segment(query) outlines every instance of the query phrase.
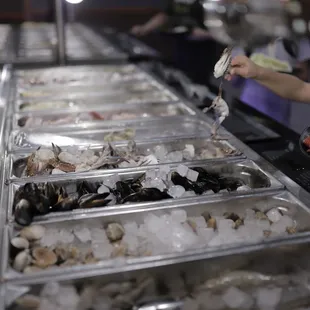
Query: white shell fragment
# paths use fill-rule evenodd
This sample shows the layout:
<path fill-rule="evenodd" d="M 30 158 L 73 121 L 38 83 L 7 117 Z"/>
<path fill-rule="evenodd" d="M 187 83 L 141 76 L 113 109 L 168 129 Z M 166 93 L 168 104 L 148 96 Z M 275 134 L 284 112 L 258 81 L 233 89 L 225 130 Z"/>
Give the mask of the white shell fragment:
<path fill-rule="evenodd" d="M 226 48 L 223 53 L 221 57 L 214 67 L 214 77 L 218 79 L 219 78 L 223 76 L 229 69 L 231 63 L 232 57 L 230 50 Z"/>
<path fill-rule="evenodd" d="M 29 254 L 29 250 L 27 250 L 20 252 L 15 258 L 13 263 L 13 267 L 15 270 L 20 272 L 23 271 L 26 266 L 31 262 L 31 258 Z"/>

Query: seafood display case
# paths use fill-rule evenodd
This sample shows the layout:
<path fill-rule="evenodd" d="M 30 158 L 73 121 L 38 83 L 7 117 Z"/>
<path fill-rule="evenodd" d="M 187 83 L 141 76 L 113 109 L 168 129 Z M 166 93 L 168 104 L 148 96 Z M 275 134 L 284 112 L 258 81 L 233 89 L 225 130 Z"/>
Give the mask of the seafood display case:
<path fill-rule="evenodd" d="M 68 61 L 73 63 L 80 62 L 98 61 L 119 62 L 128 60 L 126 54 L 121 51 L 107 40 L 97 34 L 88 27 L 78 23 L 67 23 L 65 27 L 66 45 L 66 52 Z M 18 32 L 17 47 L 16 58 L 14 62 L 23 64 L 26 63 L 56 63 L 57 36 L 55 24 L 49 23 L 36 23 L 25 22 L 21 26 Z"/>
<path fill-rule="evenodd" d="M 5 24 L 1 24 L 0 27 L 0 63 L 5 63 L 9 62 L 9 53 L 8 53 L 10 46 L 10 42 L 12 30 L 12 27 L 9 25 Z"/>
<path fill-rule="evenodd" d="M 274 309 L 279 305 L 293 310 L 309 304 L 303 275 L 309 271 L 298 251 L 306 249 L 310 236 L 308 194 L 224 129 L 220 127 L 218 140 L 211 137 L 212 119 L 198 111 L 194 105 L 167 86 L 143 67 L 130 64 L 97 65 L 17 70 L 10 72 L 9 82 L 1 87 L 4 104 L 5 131 L 3 137 L 3 158 L 1 170 L 1 244 L 0 271 L 2 280 L 0 309 L 164 309 L 195 309 L 204 304 L 205 309 Z M 286 271 L 295 258 L 302 267 Z M 276 257 L 282 260 L 272 269 Z M 292 260 L 283 260 L 284 254 Z M 207 293 L 209 303 L 204 299 Z"/>

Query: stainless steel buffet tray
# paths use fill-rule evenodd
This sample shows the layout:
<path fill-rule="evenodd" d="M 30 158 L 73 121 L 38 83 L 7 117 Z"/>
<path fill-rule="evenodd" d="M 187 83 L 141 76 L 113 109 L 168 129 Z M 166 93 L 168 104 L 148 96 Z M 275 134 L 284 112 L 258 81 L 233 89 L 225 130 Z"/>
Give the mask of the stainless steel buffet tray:
<path fill-rule="evenodd" d="M 134 299 L 134 310 L 155 309 L 178 310 L 182 308 L 182 302 L 194 297 L 195 288 L 205 283 L 210 285 L 214 282 L 213 289 L 202 291 L 205 295 L 205 309 L 208 309 L 208 302 L 212 310 L 212 300 L 209 293 L 222 294 L 230 287 L 240 283 L 239 287 L 246 292 L 260 288 L 268 288 L 278 287 L 283 289 L 279 309 L 284 310 L 306 309 L 310 305 L 307 284 L 302 281 L 303 275 L 309 275 L 308 259 L 310 254 L 308 245 L 300 245 L 297 240 L 287 240 L 287 248 L 281 243 L 272 242 L 266 243 L 270 246 L 262 250 L 262 246 L 253 248 L 251 252 L 239 254 L 233 251 L 231 256 L 214 257 L 210 255 L 207 260 L 201 258 L 195 262 L 180 262 L 176 260 L 176 264 L 165 266 L 145 264 L 138 270 L 123 267 L 122 272 L 110 274 L 106 272 L 99 274 L 97 270 L 82 274 L 84 279 L 76 280 L 71 280 L 72 273 L 68 279 L 66 274 L 61 275 L 57 278 L 62 286 L 73 285 L 81 295 L 81 288 L 87 289 L 97 288 L 97 296 L 104 295 L 104 287 L 108 288 L 117 284 L 125 284 L 132 283 L 135 288 L 149 278 L 148 284 L 138 297 Z M 20 296 L 27 293 L 38 297 L 43 288 L 44 281 L 49 281 L 52 277 L 32 277 L 28 283 L 21 279 L 7 284 L 3 293 L 3 300 L 9 305 Z M 253 277 L 267 279 L 265 281 L 252 282 Z M 15 305 L 9 310 L 24 310 Z M 298 280 L 291 283 L 288 278 Z M 236 281 L 238 274 L 241 281 Z M 229 282 L 224 286 L 224 279 Z M 281 282 L 276 280 L 284 279 L 281 286 Z M 226 307 L 221 307 L 220 310 L 228 309 Z M 267 267 L 266 259 L 271 267 Z M 124 292 L 124 297 L 129 295 Z M 111 298 L 116 301 L 116 297 Z"/>
<path fill-rule="evenodd" d="M 199 167 L 204 168 L 210 173 L 214 173 L 226 177 L 234 177 L 241 180 L 248 188 L 247 190 L 230 192 L 223 190 L 216 194 L 209 190 L 202 195 L 205 197 L 219 197 L 223 198 L 232 196 L 245 195 L 250 195 L 258 192 L 262 192 L 266 193 L 272 191 L 285 188 L 284 186 L 271 175 L 261 170 L 254 162 L 247 160 L 236 161 L 221 163 L 222 162 L 200 163 L 192 162 L 185 165 L 190 168 Z M 100 184 L 106 180 L 107 183 L 116 174 L 121 181 L 138 179 L 148 171 L 153 170 L 160 173 L 160 167 L 147 166 L 142 168 L 140 167 L 129 169 L 116 169 L 109 173 L 105 173 L 89 175 L 78 174 L 73 178 L 61 175 L 57 178 L 51 179 L 47 176 L 46 178 L 31 179 L 32 183 L 41 183 L 50 182 L 57 186 L 64 186 L 71 193 L 77 191 L 78 185 L 85 181 L 92 184 Z M 35 217 L 35 221 L 45 221 L 54 218 L 64 218 L 80 216 L 84 217 L 100 211 L 113 211 L 130 210 L 135 208 L 136 203 L 117 205 L 112 201 L 114 205 L 88 209 L 77 209 L 67 212 L 56 212 L 50 213 L 44 216 Z M 18 179 L 9 185 L 7 194 L 8 200 L 8 217 L 9 221 L 14 221 L 13 208 L 15 194 L 19 188 L 30 182 L 26 179 Z M 180 201 L 184 200 L 189 202 L 195 199 L 195 194 L 189 198 L 185 197 L 174 199 L 163 199 L 156 202 L 142 203 L 138 203 L 137 206 L 146 207 L 155 207 L 159 208 L 164 204 L 168 206 L 176 201 Z M 172 170 L 177 169 L 178 164 L 166 165 Z"/>
<path fill-rule="evenodd" d="M 38 69 L 33 69 L 21 70 L 15 71 L 15 77 L 17 78 L 18 84 L 21 83 L 24 85 L 30 79 L 34 79 L 46 81 L 47 83 L 51 82 L 55 79 L 64 78 L 68 78 L 70 79 L 75 78 L 79 79 L 85 76 L 89 76 L 109 74 L 118 73 L 123 76 L 135 74 L 140 74 L 143 72 L 136 66 L 131 64 L 121 65 L 111 65 L 81 66 L 59 67 L 46 68 Z"/>
<path fill-rule="evenodd" d="M 50 99 L 69 99 L 83 96 L 86 97 L 86 94 L 90 96 L 98 96 L 98 94 L 104 97 L 114 97 L 124 95 L 131 96 L 135 94 L 137 95 L 142 94 L 146 95 L 150 93 L 155 93 L 163 90 L 166 94 L 170 93 L 162 87 L 157 87 L 156 83 L 144 82 L 140 82 L 138 83 L 130 81 L 123 84 L 119 84 L 119 83 L 107 85 L 105 88 L 103 85 L 93 85 L 73 86 L 58 88 L 50 88 L 34 89 L 23 91 L 24 90 L 18 91 L 18 99 L 25 100 Z"/>
<path fill-rule="evenodd" d="M 73 266 L 36 271 L 32 273 L 18 273 L 9 267 L 9 241 L 17 232 L 13 225 L 6 225 L 2 251 L 3 255 L 2 263 L 4 279 L 27 283 L 46 281 L 53 276 L 53 281 L 60 279 L 73 279 L 92 274 L 95 275 L 115 273 L 132 270 L 142 269 L 146 267 L 162 266 L 205 258 L 224 256 L 229 253 L 243 253 L 258 248 L 262 249 L 267 248 L 269 242 L 279 242 L 296 238 L 310 238 L 309 209 L 288 192 L 282 191 L 254 195 L 246 197 L 229 197 L 217 199 L 212 198 L 203 200 L 200 198 L 175 202 L 174 204 L 163 204 L 159 206 L 152 205 L 119 210 L 104 211 L 85 215 L 55 218 L 47 221 L 36 222 L 47 228 L 63 229 L 67 228 L 72 231 L 78 227 L 86 227 L 90 228 L 105 227 L 110 223 L 118 223 L 125 224 L 131 222 L 142 224 L 145 217 L 150 214 L 161 216 L 173 210 L 185 210 L 188 217 L 196 217 L 207 211 L 212 216 L 222 216 L 226 212 L 236 214 L 244 218 L 247 209 L 254 209 L 263 212 L 276 208 L 284 214 L 290 216 L 295 222 L 297 232 L 291 236 L 283 235 L 268 237 L 259 241 L 249 241 L 226 244 L 221 246 L 212 246 L 204 245 L 178 252 L 163 253 L 155 255 L 135 257 L 125 256 L 107 259 L 88 265 Z"/>
<path fill-rule="evenodd" d="M 145 92 L 127 92 L 123 91 L 117 92 L 106 92 L 98 90 L 100 92 L 89 93 L 85 92 L 66 94 L 63 96 L 40 99 L 28 100 L 16 100 L 14 107 L 15 111 L 33 111 L 44 110 L 46 111 L 55 109 L 74 108 L 84 108 L 88 106 L 88 102 L 96 102 L 101 104 L 99 105 L 112 104 L 127 104 L 142 103 L 165 102 L 170 102 L 180 100 L 168 90 Z"/>
<path fill-rule="evenodd" d="M 177 102 L 170 103 L 132 104 L 124 106 L 123 104 L 117 104 L 101 106 L 100 98 L 95 100 L 87 100 L 87 105 L 85 102 L 85 107 L 74 106 L 69 109 L 56 109 L 48 111 L 44 110 L 29 112 L 24 112 L 13 114 L 13 129 L 24 128 L 31 128 L 44 126 L 44 128 L 52 126 L 64 126 L 74 124 L 79 124 L 90 121 L 94 122 L 98 122 L 114 120 L 141 120 L 171 116 L 180 115 L 195 115 L 197 112 L 190 108 L 185 104 L 181 102 L 177 103 Z"/>
<path fill-rule="evenodd" d="M 244 158 L 241 152 L 234 147 L 227 141 L 223 140 L 213 141 L 209 139 L 192 137 L 194 138 L 169 139 L 169 138 L 158 141 L 137 141 L 136 143 L 137 147 L 136 154 L 141 155 L 145 155 L 156 154 L 156 147 L 160 146 L 165 148 L 168 153 L 167 154 L 178 151 L 181 152 L 189 145 L 194 147 L 194 151 L 195 153 L 193 158 L 187 158 L 183 156 L 181 162 L 188 163 L 195 161 L 199 166 L 199 163 L 204 163 L 208 160 L 213 161 L 211 162 L 233 159 Z M 9 154 L 7 158 L 6 168 L 7 174 L 7 178 L 11 179 L 20 178 L 28 178 L 24 176 L 20 165 L 21 161 L 25 163 L 27 159 L 32 153 L 27 152 L 25 153 Z M 90 146 L 89 148 L 84 146 L 78 147 L 76 144 L 77 150 L 92 150 L 95 152 L 101 151 L 103 146 Z M 179 162 L 181 161 L 168 156 L 159 160 L 160 164 Z M 117 150 L 126 150 L 127 143 L 120 143 L 116 142 L 111 145 Z M 55 177 L 59 177 L 59 175 L 52 175 L 44 176 L 36 175 L 35 179 L 41 178 L 45 179 L 47 177 L 51 179 Z M 84 172 L 83 175 L 91 174 L 91 175 L 104 172 L 101 170 L 93 170 L 89 172 Z M 73 172 L 65 174 L 70 178 L 79 175 L 80 173 Z M 105 169 L 104 171 L 108 173 L 112 171 Z M 202 153 L 205 149 L 206 153 Z"/>
<path fill-rule="evenodd" d="M 106 142 L 130 140 L 149 140 L 158 138 L 190 136 L 205 137 L 210 135 L 210 125 L 204 122 L 191 117 L 167 117 L 159 120 L 151 120 L 142 122 L 130 121 L 112 121 L 103 122 L 99 125 L 90 123 L 68 126 L 65 128 L 50 127 L 45 130 L 45 127 L 25 130 L 18 130 L 12 131 L 9 141 L 9 151 L 28 150 L 32 150 L 42 146 L 50 147 L 53 142 L 61 147 L 73 145 L 95 146 L 99 146 Z"/>

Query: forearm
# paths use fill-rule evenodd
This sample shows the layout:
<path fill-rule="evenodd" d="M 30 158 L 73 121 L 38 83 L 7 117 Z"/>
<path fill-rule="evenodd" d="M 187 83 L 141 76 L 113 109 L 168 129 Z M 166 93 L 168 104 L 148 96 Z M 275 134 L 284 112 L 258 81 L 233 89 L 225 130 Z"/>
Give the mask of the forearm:
<path fill-rule="evenodd" d="M 299 79 L 293 76 L 276 72 L 260 67 L 259 66 L 258 73 L 256 79 L 259 83 L 266 87 L 278 95 L 284 98 L 291 100 L 310 103 L 310 84 L 306 83 Z"/>
<path fill-rule="evenodd" d="M 159 28 L 167 23 L 169 17 L 164 13 L 158 13 L 147 22 L 144 26 L 146 28 L 147 32 L 151 32 Z"/>

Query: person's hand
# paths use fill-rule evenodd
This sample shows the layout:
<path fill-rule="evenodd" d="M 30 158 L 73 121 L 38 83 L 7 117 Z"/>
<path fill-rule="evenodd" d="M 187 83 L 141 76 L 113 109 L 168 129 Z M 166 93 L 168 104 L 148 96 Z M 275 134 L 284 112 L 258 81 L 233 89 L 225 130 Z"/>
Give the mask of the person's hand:
<path fill-rule="evenodd" d="M 245 56 L 238 56 L 233 59 L 231 63 L 231 67 L 229 71 L 229 74 L 226 75 L 225 78 L 230 81 L 235 74 L 244 78 L 257 78 L 259 71 L 259 67 L 247 57 Z"/>
<path fill-rule="evenodd" d="M 143 36 L 147 34 L 147 30 L 145 26 L 143 25 L 136 25 L 132 27 L 131 32 L 133 34 L 137 36 Z"/>

